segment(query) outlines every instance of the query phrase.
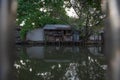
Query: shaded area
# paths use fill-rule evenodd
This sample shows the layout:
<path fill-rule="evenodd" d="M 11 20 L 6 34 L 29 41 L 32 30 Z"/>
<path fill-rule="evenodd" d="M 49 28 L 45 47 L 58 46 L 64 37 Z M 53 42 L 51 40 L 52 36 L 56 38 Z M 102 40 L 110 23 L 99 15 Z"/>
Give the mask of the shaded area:
<path fill-rule="evenodd" d="M 54 46 L 39 46 L 25 47 L 21 47 L 21 46 L 17 48 L 18 52 L 18 58 L 15 63 L 14 65 L 16 68 L 16 75 L 18 80 L 55 80 L 99 80 L 105 80 L 105 73 L 106 67 L 107 67 L 105 62 L 104 55 L 100 52 L 98 51 L 99 56 L 91 52 L 95 50 L 89 50 L 90 47 L 91 49 L 91 46 L 87 47 L 75 47 L 77 46 L 72 47 L 68 46 L 65 47 L 61 46 L 62 47 Z M 100 46 L 92 46 L 92 49 L 94 47 L 97 52 L 97 47 L 99 48 Z"/>

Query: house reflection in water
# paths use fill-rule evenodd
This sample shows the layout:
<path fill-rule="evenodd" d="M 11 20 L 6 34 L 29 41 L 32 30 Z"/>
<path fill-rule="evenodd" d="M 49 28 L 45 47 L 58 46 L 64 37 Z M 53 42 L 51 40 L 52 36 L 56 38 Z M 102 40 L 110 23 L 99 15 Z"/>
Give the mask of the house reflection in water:
<path fill-rule="evenodd" d="M 70 46 L 50 46 L 30 46 L 32 47 L 27 47 L 24 49 L 25 51 L 24 53 L 20 51 L 19 52 L 20 56 L 19 57 L 17 61 L 16 59 L 15 65 L 17 73 L 18 74 L 16 74 L 19 79 L 20 80 L 40 80 L 70 80 L 68 79 L 75 80 L 105 80 L 105 71 L 107 66 L 106 65 L 104 60 L 104 56 L 99 56 L 99 53 L 95 54 L 91 53 L 91 51 L 87 48 L 91 48 L 90 47 Z M 26 54 L 27 52 L 27 56 Z M 31 77 L 28 77 L 29 76 Z"/>
<path fill-rule="evenodd" d="M 103 46 L 92 46 L 88 47 L 88 48 L 91 54 L 97 55 L 101 56 L 99 55 L 103 55 L 103 50 L 104 50 Z"/>
<path fill-rule="evenodd" d="M 61 46 L 33 46 L 29 47 L 26 47 L 26 52 L 30 58 L 33 58 L 42 59 L 48 62 L 53 62 L 51 61 L 56 62 L 68 62 L 75 57 L 75 55 L 86 53 L 88 53 L 88 52 L 93 55 L 99 55 L 97 56 L 103 55 L 101 50 L 102 50 L 101 46 L 92 46 L 84 47 L 72 46 L 74 47 L 70 46 L 72 47 L 68 46 L 65 47 Z"/>
<path fill-rule="evenodd" d="M 44 47 L 42 46 L 36 46 L 34 47 L 28 47 L 26 48 L 27 54 L 28 54 L 30 58 L 34 58 L 43 59 L 44 57 Z"/>

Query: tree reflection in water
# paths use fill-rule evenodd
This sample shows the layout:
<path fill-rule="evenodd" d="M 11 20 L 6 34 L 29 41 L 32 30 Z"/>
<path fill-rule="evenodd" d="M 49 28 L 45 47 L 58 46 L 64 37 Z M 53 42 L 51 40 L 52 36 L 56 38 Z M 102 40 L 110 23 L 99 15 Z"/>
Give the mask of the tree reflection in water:
<path fill-rule="evenodd" d="M 37 58 L 33 57 L 30 56 L 27 50 L 32 49 L 29 47 L 20 47 L 18 52 L 19 52 L 18 56 L 18 60 L 16 61 L 14 65 L 16 68 L 16 75 L 18 79 L 19 80 L 105 80 L 105 71 L 107 66 L 106 65 L 103 54 L 99 53 L 102 56 L 98 55 L 95 55 L 90 53 L 91 51 L 86 47 L 63 47 L 47 46 L 43 47 L 42 45 L 43 52 L 42 50 L 43 53 L 40 52 L 40 54 L 43 54 L 42 56 L 44 55 L 44 57 L 39 57 L 40 56 L 39 54 Z M 33 54 L 35 54 L 35 52 L 33 52 L 37 50 L 32 50 Z M 38 45 L 37 48 L 38 50 Z M 30 54 L 32 54 L 31 52 Z M 37 52 L 38 54 L 38 51 Z"/>

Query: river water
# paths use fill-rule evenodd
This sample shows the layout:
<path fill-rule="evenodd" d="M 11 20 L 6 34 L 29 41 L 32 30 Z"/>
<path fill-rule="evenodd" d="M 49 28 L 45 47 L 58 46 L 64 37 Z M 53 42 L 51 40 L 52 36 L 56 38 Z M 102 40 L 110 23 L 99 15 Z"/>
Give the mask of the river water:
<path fill-rule="evenodd" d="M 105 80 L 105 74 L 107 66 L 106 65 L 105 58 L 103 52 L 103 47 L 99 46 L 61 46 L 17 46 L 17 58 L 14 65 L 15 69 L 15 73 L 17 80 Z"/>

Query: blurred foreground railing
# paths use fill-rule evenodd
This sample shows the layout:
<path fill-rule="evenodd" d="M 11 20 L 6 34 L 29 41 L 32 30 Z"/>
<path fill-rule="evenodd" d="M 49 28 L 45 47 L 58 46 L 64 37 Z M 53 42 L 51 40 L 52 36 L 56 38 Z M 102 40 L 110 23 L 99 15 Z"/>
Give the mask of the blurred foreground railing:
<path fill-rule="evenodd" d="M 15 39 L 14 37 L 15 33 L 14 35 L 14 30 L 16 15 L 16 11 L 17 5 L 16 0 L 0 0 L 0 80 L 13 80 L 12 77 L 11 70 L 12 72 L 12 64 L 14 63 L 14 59 L 13 56 L 15 55 L 14 52 L 15 44 L 14 46 Z"/>
<path fill-rule="evenodd" d="M 103 10 L 106 12 L 107 16 L 106 21 L 105 25 L 106 23 L 105 32 L 105 52 L 108 64 L 108 71 L 107 80 L 120 80 L 120 0 L 102 0 L 103 2 Z"/>

